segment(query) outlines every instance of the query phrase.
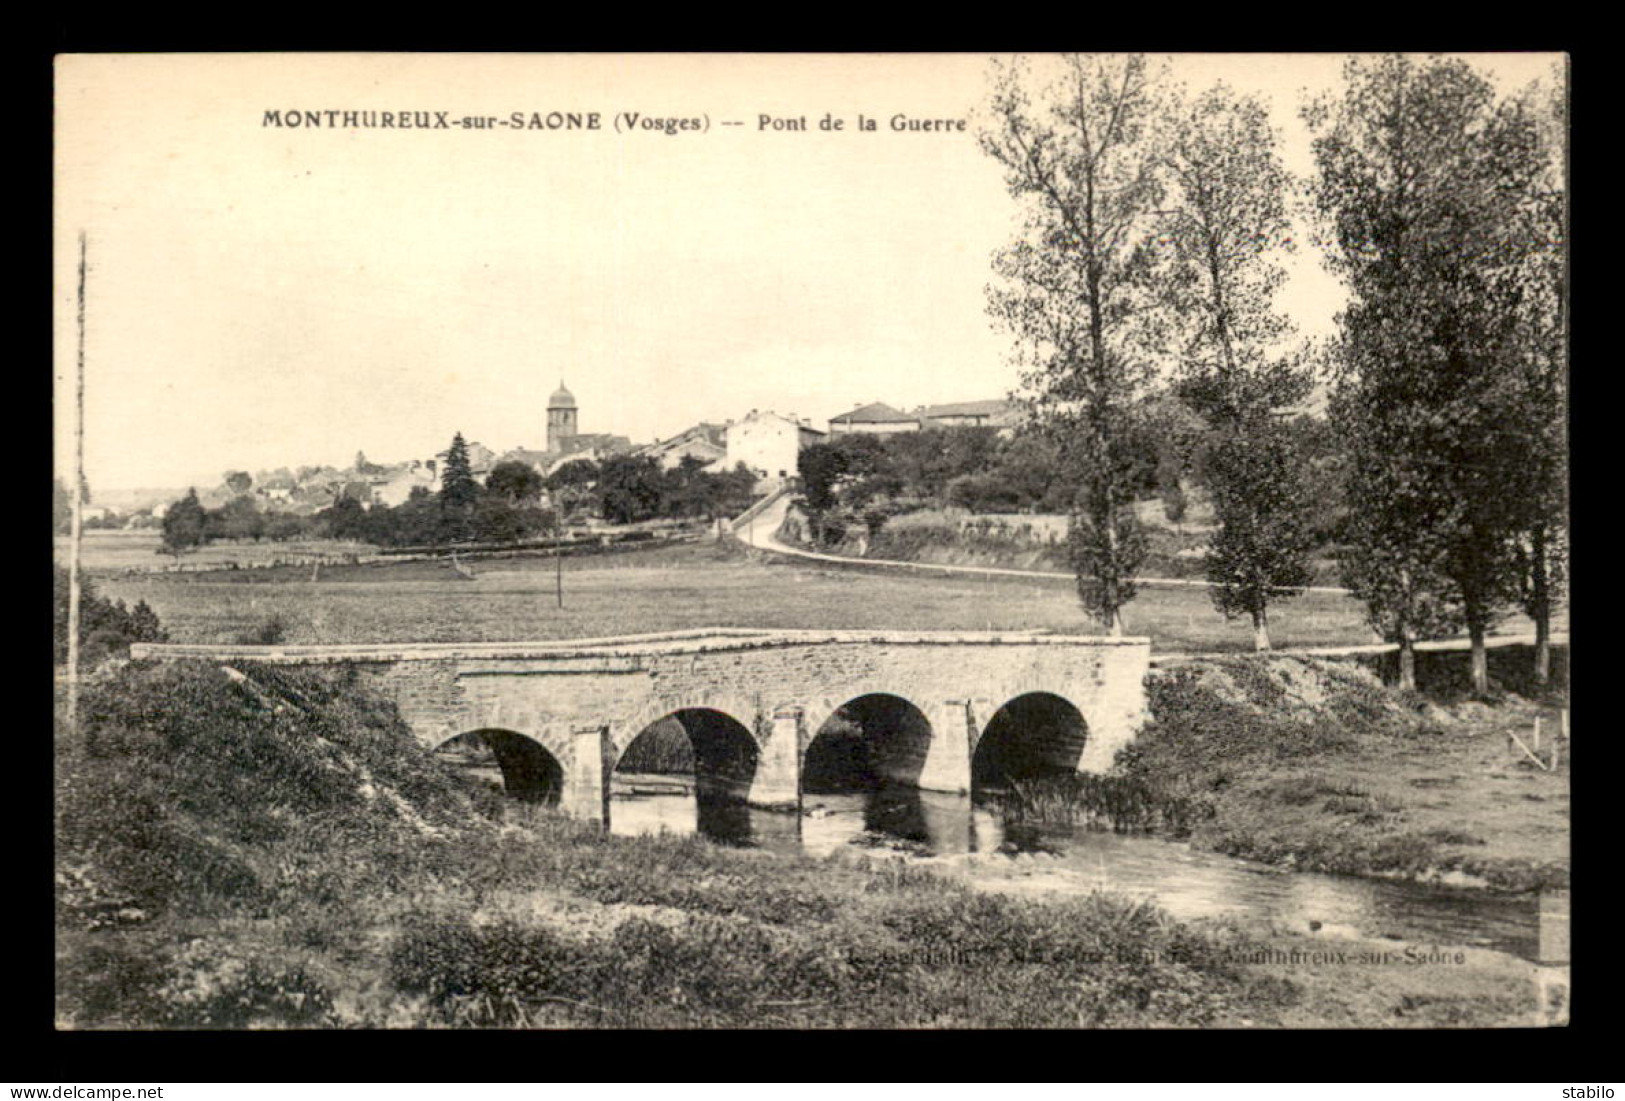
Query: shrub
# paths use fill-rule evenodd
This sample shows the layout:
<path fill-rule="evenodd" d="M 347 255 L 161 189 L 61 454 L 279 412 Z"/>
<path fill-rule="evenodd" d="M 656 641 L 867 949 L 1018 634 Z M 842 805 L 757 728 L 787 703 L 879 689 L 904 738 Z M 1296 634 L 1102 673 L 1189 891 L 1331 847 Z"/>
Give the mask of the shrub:
<path fill-rule="evenodd" d="M 278 613 L 273 613 L 258 624 L 239 633 L 234 640 L 235 644 L 248 645 L 277 645 L 285 642 L 289 632 L 289 625 L 285 617 Z"/>
<path fill-rule="evenodd" d="M 333 1023 L 333 1003 L 329 990 L 301 967 L 255 955 L 243 955 L 237 947 L 201 937 L 182 947 L 170 961 L 163 984 L 156 993 L 161 1008 L 160 1023 L 175 1028 L 318 1027 Z"/>
<path fill-rule="evenodd" d="M 97 595 L 94 585 L 88 578 L 81 578 L 80 609 L 81 667 L 94 666 L 110 658 L 127 657 L 131 642 L 160 642 L 168 640 L 156 613 L 142 600 L 131 610 L 121 601 L 110 601 Z M 68 658 L 70 598 L 69 570 L 56 565 L 53 576 L 54 646 L 55 662 L 64 664 Z"/>

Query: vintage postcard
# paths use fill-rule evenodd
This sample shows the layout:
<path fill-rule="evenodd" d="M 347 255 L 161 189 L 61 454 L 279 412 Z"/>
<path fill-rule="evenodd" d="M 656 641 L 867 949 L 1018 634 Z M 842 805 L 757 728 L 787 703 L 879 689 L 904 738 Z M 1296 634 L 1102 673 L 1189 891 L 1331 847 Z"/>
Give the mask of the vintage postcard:
<path fill-rule="evenodd" d="M 1561 54 L 467 54 L 64 54 L 55 69 L 56 1010 L 59 1029 L 1522 1027 L 1568 1023 L 1569 771 L 1567 604 L 1568 60 Z"/>

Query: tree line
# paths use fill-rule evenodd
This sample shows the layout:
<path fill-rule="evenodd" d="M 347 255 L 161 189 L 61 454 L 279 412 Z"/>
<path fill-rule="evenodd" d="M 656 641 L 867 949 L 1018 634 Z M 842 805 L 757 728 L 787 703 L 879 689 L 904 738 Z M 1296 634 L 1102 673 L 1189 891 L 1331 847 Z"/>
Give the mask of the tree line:
<path fill-rule="evenodd" d="M 228 474 L 227 484 L 236 496 L 217 508 L 205 508 L 193 490 L 170 506 L 163 519 L 161 552 L 175 555 L 216 540 L 244 541 L 335 538 L 392 547 L 514 542 L 561 533 L 565 524 L 592 514 L 616 524 L 659 519 L 709 520 L 743 511 L 750 503 L 754 477 L 747 471 L 711 472 L 693 457 L 666 471 L 653 458 L 627 455 L 569 462 L 546 477 L 530 465 L 514 461 L 498 463 L 481 483 L 472 472 L 466 443 L 459 432 L 448 449 L 437 492 L 418 485 L 401 505 L 367 504 L 341 492 L 332 504 L 310 515 L 262 508 L 248 492 L 249 479 Z"/>
<path fill-rule="evenodd" d="M 975 513 L 1066 513 L 1081 486 L 1078 471 L 1065 460 L 1063 441 L 1052 425 L 1035 422 L 1005 431 L 987 427 L 956 426 L 885 435 L 846 434 L 801 450 L 798 471 L 815 539 L 837 543 L 844 527 L 856 523 L 878 526 L 891 516 L 923 508 L 962 508 Z M 1137 405 L 1124 446 L 1129 465 L 1126 480 L 1135 499 L 1161 498 L 1170 520 L 1181 520 L 1187 504 L 1183 488 L 1188 481 L 1208 485 L 1207 456 L 1199 446 L 1200 422 L 1174 392 L 1156 391 Z M 1314 489 L 1304 520 L 1316 545 L 1336 543 L 1343 519 L 1336 446 L 1324 420 L 1303 415 L 1283 422 L 1279 429 L 1295 460 L 1305 464 L 1305 482 Z"/>
<path fill-rule="evenodd" d="M 1147 547 L 1131 506 L 1144 488 L 1136 442 L 1147 394 L 1162 377 L 1199 423 L 1180 462 L 1199 473 L 1213 500 L 1219 529 L 1206 563 L 1219 611 L 1251 619 L 1260 648 L 1268 647 L 1268 608 L 1302 590 L 1315 535 L 1315 476 L 1288 433 L 1289 414 L 1319 382 L 1327 384 L 1346 507 L 1342 569 L 1375 629 L 1400 646 L 1401 684 L 1414 687 L 1414 641 L 1465 627 L 1472 642 L 1474 688 L 1488 690 L 1484 638 L 1498 617 L 1519 606 L 1537 623 L 1537 678 L 1546 678 L 1551 615 L 1562 590 L 1567 547 L 1565 74 L 1507 96 L 1462 60 L 1397 56 L 1349 60 L 1340 90 L 1301 107 L 1313 137 L 1314 172 L 1302 181 L 1287 172 L 1265 103 L 1220 84 L 1192 94 L 1143 56 L 1074 55 L 996 65 L 979 144 L 998 163 L 1024 228 L 995 258 L 989 311 L 1013 340 L 1028 408 L 1053 439 L 1072 481 L 1070 551 L 1083 604 L 1116 634 Z M 1301 195 L 1320 230 L 1319 252 L 1352 293 L 1329 347 L 1298 340 L 1275 299 L 1293 249 L 1291 203 Z"/>

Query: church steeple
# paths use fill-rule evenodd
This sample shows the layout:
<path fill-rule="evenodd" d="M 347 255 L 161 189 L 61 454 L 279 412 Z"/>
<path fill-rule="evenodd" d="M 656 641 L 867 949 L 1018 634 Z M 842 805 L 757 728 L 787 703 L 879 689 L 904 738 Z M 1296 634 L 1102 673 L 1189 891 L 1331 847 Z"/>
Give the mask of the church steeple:
<path fill-rule="evenodd" d="M 559 387 L 549 398 L 547 413 L 547 451 L 558 453 L 565 449 L 566 441 L 577 434 L 578 409 L 574 397 L 565 387 L 561 378 Z"/>

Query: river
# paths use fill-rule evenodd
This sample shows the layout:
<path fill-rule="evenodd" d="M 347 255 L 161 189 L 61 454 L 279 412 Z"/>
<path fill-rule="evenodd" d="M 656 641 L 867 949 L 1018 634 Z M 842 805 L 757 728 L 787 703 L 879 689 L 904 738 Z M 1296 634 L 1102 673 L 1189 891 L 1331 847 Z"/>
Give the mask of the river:
<path fill-rule="evenodd" d="M 1509 896 L 1468 888 L 1286 871 L 1156 838 L 1068 828 L 1005 827 L 996 811 L 965 796 L 898 788 L 866 793 L 805 795 L 802 815 L 734 806 L 700 807 L 684 778 L 617 775 L 611 806 L 611 832 L 623 835 L 702 832 L 719 843 L 819 857 L 848 846 L 893 850 L 961 874 L 979 888 L 1021 894 L 1084 894 L 1101 889 L 1151 899 L 1179 919 L 1228 916 L 1267 921 L 1281 930 L 1336 936 L 1390 938 L 1414 943 L 1482 947 L 1534 960 L 1538 945 L 1538 900 L 1534 895 Z"/>

